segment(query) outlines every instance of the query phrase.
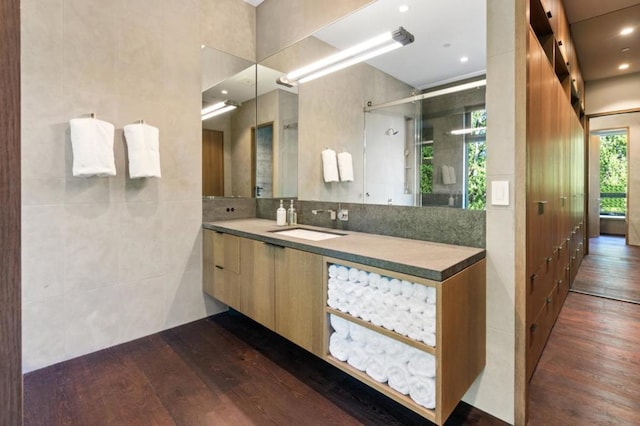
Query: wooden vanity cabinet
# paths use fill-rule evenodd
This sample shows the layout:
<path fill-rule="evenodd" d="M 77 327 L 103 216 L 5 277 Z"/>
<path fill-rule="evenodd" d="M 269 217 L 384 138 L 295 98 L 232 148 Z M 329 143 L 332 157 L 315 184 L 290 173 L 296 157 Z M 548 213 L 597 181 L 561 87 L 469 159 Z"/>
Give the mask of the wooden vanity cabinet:
<path fill-rule="evenodd" d="M 319 356 L 323 354 L 324 301 L 323 270 L 323 257 L 315 254 L 288 248 L 275 248 L 275 284 L 276 332 L 305 349 Z"/>
<path fill-rule="evenodd" d="M 240 301 L 241 297 L 240 286 L 240 238 L 235 236 L 214 231 L 204 231 L 203 236 L 203 260 L 204 264 L 203 271 L 204 276 L 203 283 L 203 288 L 206 293 L 220 301 L 236 309 L 240 309 Z"/>
<path fill-rule="evenodd" d="M 314 354 L 321 355 L 323 347 L 323 289 L 322 256 L 298 250 L 204 229 L 204 262 L 203 291 Z"/>

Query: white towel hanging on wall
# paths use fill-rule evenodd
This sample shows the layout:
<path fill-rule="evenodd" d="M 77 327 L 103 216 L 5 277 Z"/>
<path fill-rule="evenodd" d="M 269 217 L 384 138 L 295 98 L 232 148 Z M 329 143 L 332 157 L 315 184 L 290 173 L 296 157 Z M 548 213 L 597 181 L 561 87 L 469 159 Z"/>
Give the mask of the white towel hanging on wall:
<path fill-rule="evenodd" d="M 323 176 L 325 183 L 334 182 L 338 182 L 339 178 L 336 152 L 333 150 L 328 148 L 322 151 Z"/>
<path fill-rule="evenodd" d="M 159 129 L 144 123 L 137 123 L 124 126 L 124 133 L 127 144 L 129 161 L 129 172 L 130 178 L 161 177 L 160 161 L 159 154 Z"/>
<path fill-rule="evenodd" d="M 72 170 L 73 176 L 79 177 L 104 176 L 115 176 L 116 174 L 113 148 L 114 138 L 114 128 L 113 124 L 93 118 L 77 118 L 70 120 L 70 132 L 73 155 L 73 165 Z"/>
<path fill-rule="evenodd" d="M 352 157 L 350 153 L 346 152 L 342 152 L 337 154 L 338 167 L 339 171 L 340 179 L 342 182 L 349 181 L 353 181 L 354 177 Z"/>

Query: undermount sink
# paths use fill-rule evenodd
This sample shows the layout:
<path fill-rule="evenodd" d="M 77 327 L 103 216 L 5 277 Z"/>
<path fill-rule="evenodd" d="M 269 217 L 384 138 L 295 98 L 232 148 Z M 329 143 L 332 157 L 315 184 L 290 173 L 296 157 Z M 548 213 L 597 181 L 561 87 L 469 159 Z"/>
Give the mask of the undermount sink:
<path fill-rule="evenodd" d="M 318 241 L 335 238 L 341 237 L 347 234 L 333 233 L 335 232 L 322 231 L 300 228 L 287 228 L 287 229 L 271 231 L 272 232 L 281 235 L 297 238 L 314 241 Z"/>

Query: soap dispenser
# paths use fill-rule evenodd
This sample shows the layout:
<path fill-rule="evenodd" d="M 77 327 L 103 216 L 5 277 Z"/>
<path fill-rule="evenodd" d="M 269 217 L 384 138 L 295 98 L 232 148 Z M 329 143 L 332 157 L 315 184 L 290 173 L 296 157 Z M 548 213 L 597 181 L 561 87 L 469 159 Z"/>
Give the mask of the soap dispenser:
<path fill-rule="evenodd" d="M 283 205 L 283 200 L 280 200 L 280 206 L 277 210 L 277 225 L 279 226 L 283 226 L 287 224 L 287 213 Z"/>
<path fill-rule="evenodd" d="M 287 212 L 288 214 L 288 224 L 291 225 L 296 225 L 297 223 L 297 213 L 294 206 L 294 202 L 295 201 L 291 200 L 290 206 Z"/>

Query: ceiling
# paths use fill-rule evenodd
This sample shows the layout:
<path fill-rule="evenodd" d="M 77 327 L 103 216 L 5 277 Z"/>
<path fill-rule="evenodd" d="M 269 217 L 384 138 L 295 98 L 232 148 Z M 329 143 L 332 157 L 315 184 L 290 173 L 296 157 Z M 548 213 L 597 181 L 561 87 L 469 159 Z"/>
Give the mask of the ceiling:
<path fill-rule="evenodd" d="M 589 81 L 640 72 L 640 0 L 564 0 L 565 7 L 580 64 L 581 70 L 585 81 Z M 626 36 L 620 35 L 620 30 L 625 27 L 634 27 L 634 32 Z M 629 63 L 629 69 L 619 71 L 618 66 L 623 63 Z"/>

